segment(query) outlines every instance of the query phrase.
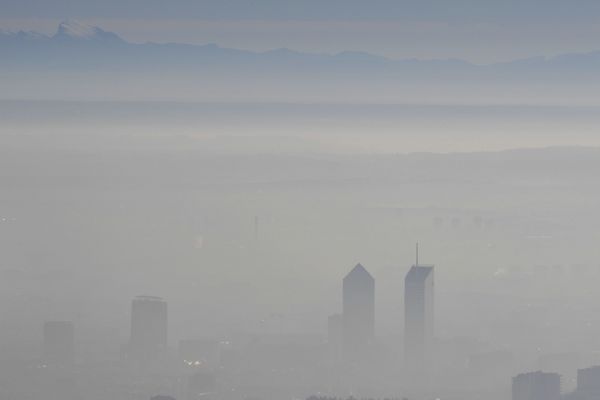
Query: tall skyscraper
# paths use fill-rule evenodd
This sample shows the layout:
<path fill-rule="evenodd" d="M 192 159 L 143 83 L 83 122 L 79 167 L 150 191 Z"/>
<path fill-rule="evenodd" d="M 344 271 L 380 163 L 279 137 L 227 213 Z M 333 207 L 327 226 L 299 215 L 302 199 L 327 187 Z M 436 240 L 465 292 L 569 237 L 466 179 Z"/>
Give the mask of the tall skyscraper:
<path fill-rule="evenodd" d="M 131 309 L 131 321 L 130 356 L 139 361 L 150 361 L 158 358 L 165 353 L 167 346 L 167 332 L 168 328 L 167 309 L 167 303 L 158 297 L 150 296 L 139 296 L 133 299 Z"/>
<path fill-rule="evenodd" d="M 404 294 L 405 316 L 404 353 L 406 370 L 413 372 L 424 374 L 429 371 L 432 361 L 434 326 L 434 265 L 419 265 L 417 253 L 417 261 L 410 269 L 405 278 L 405 290 Z"/>
<path fill-rule="evenodd" d="M 374 337 L 375 310 L 374 312 L 375 282 L 373 278 L 361 264 L 357 264 L 343 280 L 343 355 L 346 361 L 357 361 L 364 353 L 372 342 Z"/>
<path fill-rule="evenodd" d="M 512 400 L 559 400 L 561 396 L 560 392 L 561 390 L 560 375 L 555 373 L 547 373 L 540 371 L 520 374 L 512 378 Z"/>
<path fill-rule="evenodd" d="M 48 321 L 44 323 L 43 331 L 44 345 L 44 362 L 48 364 L 58 364 L 63 365 L 72 363 L 74 356 L 74 327 L 72 322 L 68 321 Z"/>

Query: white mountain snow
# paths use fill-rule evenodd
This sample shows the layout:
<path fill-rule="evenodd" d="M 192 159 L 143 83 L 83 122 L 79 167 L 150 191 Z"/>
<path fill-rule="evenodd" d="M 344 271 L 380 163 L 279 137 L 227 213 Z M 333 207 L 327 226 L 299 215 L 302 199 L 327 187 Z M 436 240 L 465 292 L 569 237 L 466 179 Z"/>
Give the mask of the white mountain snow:
<path fill-rule="evenodd" d="M 71 20 L 60 22 L 56 34 L 52 37 L 55 39 L 64 39 L 93 41 L 115 41 L 122 42 L 122 39 L 117 35 L 115 33 L 106 31 L 98 27 Z"/>

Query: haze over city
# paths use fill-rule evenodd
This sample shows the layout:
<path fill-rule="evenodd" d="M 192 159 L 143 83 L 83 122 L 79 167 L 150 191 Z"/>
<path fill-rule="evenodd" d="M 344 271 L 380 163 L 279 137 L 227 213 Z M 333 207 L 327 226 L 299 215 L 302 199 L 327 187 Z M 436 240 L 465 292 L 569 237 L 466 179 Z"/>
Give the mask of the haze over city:
<path fill-rule="evenodd" d="M 600 3 L 593 1 L 353 1 L 118 1 L 0 0 L 0 400 L 297 400 L 397 399 L 420 400 L 600 400 L 599 228 L 600 112 Z"/>

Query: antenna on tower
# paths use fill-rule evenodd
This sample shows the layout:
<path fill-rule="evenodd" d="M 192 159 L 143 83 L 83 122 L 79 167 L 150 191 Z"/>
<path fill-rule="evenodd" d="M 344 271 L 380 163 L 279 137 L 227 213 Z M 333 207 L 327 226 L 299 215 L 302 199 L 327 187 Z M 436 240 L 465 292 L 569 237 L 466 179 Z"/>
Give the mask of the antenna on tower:
<path fill-rule="evenodd" d="M 419 264 L 419 244 L 420 243 L 416 242 L 416 264 L 415 264 L 418 268 Z"/>

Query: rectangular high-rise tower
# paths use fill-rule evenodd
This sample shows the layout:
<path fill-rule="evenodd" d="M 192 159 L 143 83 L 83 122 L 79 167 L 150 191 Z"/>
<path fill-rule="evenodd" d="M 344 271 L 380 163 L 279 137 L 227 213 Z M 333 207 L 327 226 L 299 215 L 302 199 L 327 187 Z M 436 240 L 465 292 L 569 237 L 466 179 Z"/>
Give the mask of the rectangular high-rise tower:
<path fill-rule="evenodd" d="M 131 326 L 130 353 L 131 357 L 139 361 L 148 361 L 155 360 L 166 351 L 167 343 L 167 332 L 168 328 L 167 315 L 167 303 L 159 297 L 149 296 L 138 296 L 132 301 L 131 312 Z"/>
<path fill-rule="evenodd" d="M 434 266 L 414 264 L 405 277 L 405 291 L 404 295 L 405 313 L 405 323 L 404 346 L 405 366 L 408 371 L 420 373 L 425 373 L 430 369 L 432 361 L 434 326 Z"/>
<path fill-rule="evenodd" d="M 353 362 L 359 360 L 364 356 L 367 349 L 372 342 L 374 337 L 375 312 L 374 308 L 375 286 L 375 282 L 373 278 L 361 264 L 357 264 L 354 268 L 343 280 L 343 312 L 342 316 L 343 332 L 343 355 L 345 360 Z"/>

